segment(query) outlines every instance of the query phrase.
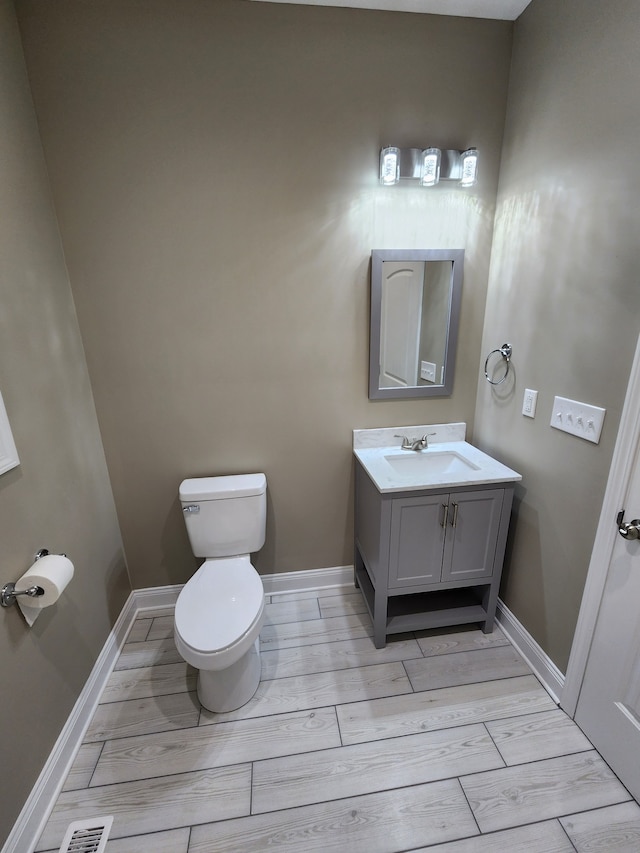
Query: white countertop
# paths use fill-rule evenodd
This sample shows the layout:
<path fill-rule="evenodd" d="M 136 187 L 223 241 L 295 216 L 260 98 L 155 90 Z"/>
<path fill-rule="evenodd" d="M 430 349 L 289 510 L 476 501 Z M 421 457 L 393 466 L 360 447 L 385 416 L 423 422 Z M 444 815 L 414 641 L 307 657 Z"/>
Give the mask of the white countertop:
<path fill-rule="evenodd" d="M 354 446 L 354 454 L 361 463 L 378 490 L 383 493 L 438 489 L 520 481 L 521 475 L 486 454 L 464 440 L 442 441 L 439 434 L 428 448 L 421 451 L 401 450 L 401 440 L 394 437 L 394 445 L 365 446 L 368 442 L 358 441 L 359 446 Z M 444 471 L 430 470 L 426 474 L 418 459 L 415 467 L 407 458 L 407 470 L 400 471 L 393 466 L 393 459 L 400 456 L 400 466 L 404 465 L 402 458 L 418 456 L 439 456 L 444 459 L 444 454 L 453 454 L 465 461 L 455 466 L 455 471 Z M 413 438 L 433 431 L 434 427 L 406 427 L 394 429 Z M 425 458 L 425 467 L 429 465 Z"/>

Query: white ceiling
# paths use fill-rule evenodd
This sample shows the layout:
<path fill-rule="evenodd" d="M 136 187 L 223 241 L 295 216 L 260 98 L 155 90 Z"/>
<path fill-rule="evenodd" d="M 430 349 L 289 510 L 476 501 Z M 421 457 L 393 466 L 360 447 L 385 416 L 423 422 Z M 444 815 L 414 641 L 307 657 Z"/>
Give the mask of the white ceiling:
<path fill-rule="evenodd" d="M 407 12 L 422 13 L 509 20 L 515 20 L 529 4 L 532 0 L 257 0 L 257 2 L 279 2 L 312 5 L 334 6 Z"/>

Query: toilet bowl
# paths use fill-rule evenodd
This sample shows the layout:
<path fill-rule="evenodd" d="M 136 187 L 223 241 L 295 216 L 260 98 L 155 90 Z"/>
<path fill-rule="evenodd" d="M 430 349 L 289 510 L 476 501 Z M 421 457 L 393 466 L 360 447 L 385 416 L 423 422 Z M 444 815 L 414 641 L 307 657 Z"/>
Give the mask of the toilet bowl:
<path fill-rule="evenodd" d="M 180 486 L 180 497 L 191 543 L 196 556 L 206 556 L 205 560 L 181 590 L 175 607 L 174 628 L 176 649 L 185 661 L 198 669 L 198 697 L 204 708 L 219 713 L 234 710 L 246 703 L 254 694 L 260 681 L 261 665 L 259 650 L 259 635 L 264 619 L 264 592 L 261 578 L 251 563 L 248 549 L 258 550 L 264 542 L 266 511 L 266 478 L 263 474 L 186 479 Z M 238 547 L 247 549 L 245 553 L 232 553 Z"/>
<path fill-rule="evenodd" d="M 183 659 L 199 670 L 198 695 L 202 706 L 218 712 L 232 710 L 246 703 L 255 692 L 260 676 L 260 658 L 256 644 L 264 619 L 264 593 L 261 579 L 247 557 L 207 560 L 187 583 L 179 595 L 175 611 L 175 641 L 177 650 Z"/>

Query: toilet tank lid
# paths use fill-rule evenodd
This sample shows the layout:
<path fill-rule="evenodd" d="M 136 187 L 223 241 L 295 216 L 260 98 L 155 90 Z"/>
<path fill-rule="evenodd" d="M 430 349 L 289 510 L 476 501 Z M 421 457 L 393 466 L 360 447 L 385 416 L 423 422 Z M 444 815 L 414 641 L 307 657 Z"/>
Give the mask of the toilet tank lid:
<path fill-rule="evenodd" d="M 264 494 L 266 487 L 266 477 L 263 473 L 251 474 L 206 477 L 186 479 L 179 486 L 179 496 L 181 501 L 195 501 L 214 500 L 228 498 L 237 498 Z"/>

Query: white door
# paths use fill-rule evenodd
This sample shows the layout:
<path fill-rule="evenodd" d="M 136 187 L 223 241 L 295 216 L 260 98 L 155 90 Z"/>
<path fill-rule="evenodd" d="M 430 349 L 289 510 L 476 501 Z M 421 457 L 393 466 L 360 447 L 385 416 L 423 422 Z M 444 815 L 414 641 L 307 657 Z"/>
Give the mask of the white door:
<path fill-rule="evenodd" d="M 383 268 L 381 326 L 381 347 L 380 388 L 418 386 L 419 367 L 418 363 L 422 313 L 424 262 L 407 263 L 384 261 Z"/>
<path fill-rule="evenodd" d="M 582 685 L 578 698 L 575 720 L 636 799 L 640 799 L 640 539 L 627 539 L 615 534 L 610 546 L 608 569 Z M 633 431 L 635 449 L 630 447 L 626 494 L 617 510 L 625 508 L 625 524 L 640 518 L 640 444 L 638 438 L 638 420 Z M 616 525 L 616 511 L 608 513 L 611 525 Z"/>

